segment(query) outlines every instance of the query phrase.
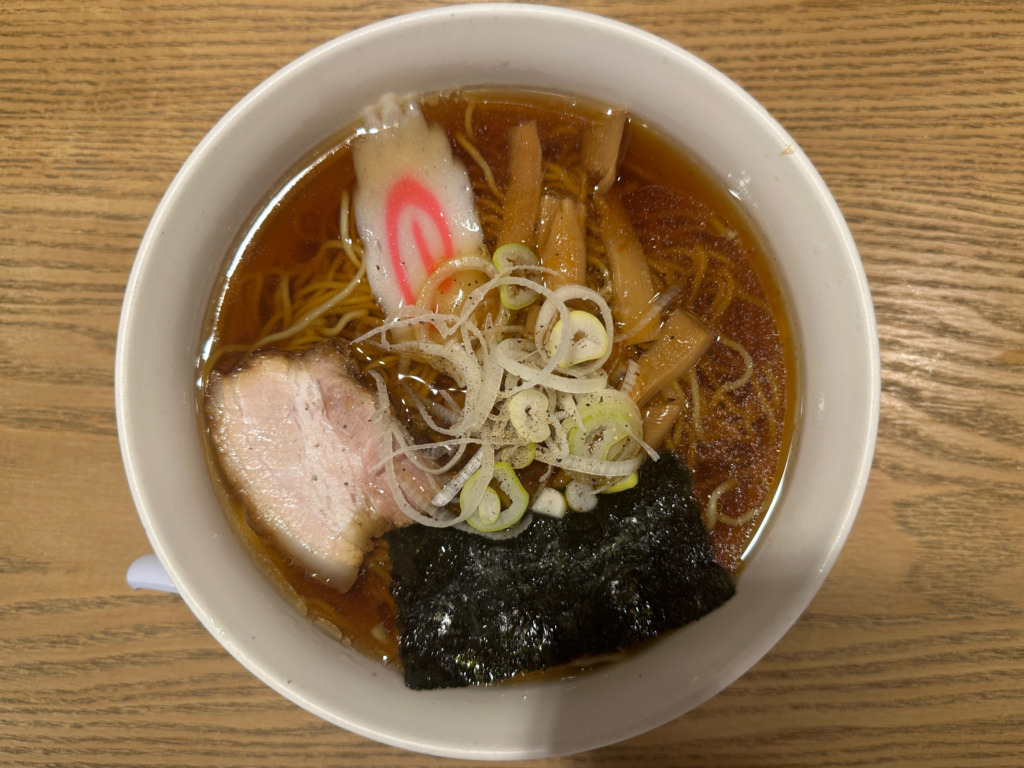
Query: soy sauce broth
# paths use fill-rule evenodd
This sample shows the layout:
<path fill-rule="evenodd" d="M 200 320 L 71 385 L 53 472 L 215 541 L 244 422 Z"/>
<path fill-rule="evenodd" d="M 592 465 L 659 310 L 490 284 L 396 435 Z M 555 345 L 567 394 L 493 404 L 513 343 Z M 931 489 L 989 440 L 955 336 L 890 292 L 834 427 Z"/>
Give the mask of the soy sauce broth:
<path fill-rule="evenodd" d="M 693 160 L 648 125 L 630 118 L 616 185 L 659 282 L 683 284 L 684 305 L 714 330 L 743 347 L 754 365 L 748 382 L 723 392 L 721 386 L 742 379 L 745 363 L 741 353 L 716 343 L 695 368 L 696 382 L 680 382 L 680 394 L 688 402 L 674 431 L 673 448 L 693 470 L 695 494 L 703 504 L 730 478 L 737 486 L 718 497 L 718 513 L 737 519 L 766 508 L 781 483 L 793 427 L 795 392 L 793 350 L 781 293 L 759 239 L 734 199 Z M 259 338 L 269 311 L 269 300 L 283 276 L 310 260 L 324 241 L 339 237 L 338 213 L 343 190 L 355 184 L 351 145 L 359 130 L 351 125 L 306 159 L 269 198 L 240 239 L 210 309 L 205 354 L 222 347 L 252 344 Z M 553 95 L 524 92 L 467 90 L 426 97 L 421 103 L 427 120 L 444 126 L 456 157 L 464 164 L 476 191 L 487 188 L 484 170 L 456 138 L 461 133 L 487 162 L 500 189 L 506 184 L 509 128 L 536 119 L 549 176 L 558 176 L 549 166 L 570 169 L 579 164 L 581 136 L 589 121 L 606 109 L 595 104 Z M 259 563 L 307 615 L 362 652 L 386 663 L 398 663 L 393 601 L 387 588 L 388 566 L 386 547 L 381 543 L 368 555 L 356 584 L 344 594 L 305 571 L 251 525 L 243 500 L 225 481 L 207 439 L 208 459 L 226 512 Z M 741 525 L 716 525 L 710 534 L 718 563 L 738 574 L 747 547 L 765 517 L 763 513 Z M 222 354 L 216 368 L 226 372 L 240 361 L 240 353 Z M 482 215 L 486 244 L 493 250 L 496 233 Z M 697 410 L 692 399 L 693 383 L 704 395 Z M 597 237 L 588 221 L 588 247 Z"/>

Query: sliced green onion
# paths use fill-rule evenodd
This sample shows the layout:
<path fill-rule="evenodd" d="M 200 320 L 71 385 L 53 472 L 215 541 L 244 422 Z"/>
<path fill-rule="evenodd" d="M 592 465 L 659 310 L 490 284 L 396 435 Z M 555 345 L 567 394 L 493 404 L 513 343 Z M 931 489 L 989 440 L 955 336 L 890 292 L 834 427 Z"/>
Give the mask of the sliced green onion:
<path fill-rule="evenodd" d="M 564 495 L 559 491 L 553 488 L 542 488 L 534 498 L 530 508 L 535 512 L 559 519 L 565 516 L 568 506 Z"/>
<path fill-rule="evenodd" d="M 483 459 L 480 466 L 465 482 L 461 489 L 459 496 L 459 501 L 461 513 L 460 517 L 475 516 L 479 506 L 491 481 L 495 464 L 493 460 L 493 449 L 485 444 L 478 453 Z"/>
<path fill-rule="evenodd" d="M 540 262 L 532 250 L 525 246 L 517 243 L 508 243 L 498 248 L 492 258 L 494 264 L 500 274 L 504 274 L 516 269 L 527 267 L 537 267 Z M 513 310 L 523 309 L 533 303 L 539 296 L 538 292 L 524 286 L 512 284 L 500 286 L 499 293 L 502 304 L 507 308 Z"/>
<path fill-rule="evenodd" d="M 601 358 L 608 351 L 609 337 L 603 322 L 592 314 L 583 310 L 571 310 L 569 314 L 568 329 L 560 318 L 554 325 L 545 347 L 550 355 L 555 354 L 559 341 L 564 333 L 570 334 L 567 352 L 557 363 L 559 368 L 567 368 Z"/>
<path fill-rule="evenodd" d="M 605 494 L 609 494 L 621 492 L 632 488 L 636 486 L 638 482 L 638 472 L 635 471 L 630 474 L 622 478 L 617 482 L 609 486 L 602 489 L 600 493 Z"/>
<path fill-rule="evenodd" d="M 484 525 L 491 526 L 497 522 L 501 512 L 501 500 L 496 490 L 489 486 L 485 491 L 480 503 L 476 511 L 476 515 Z"/>
<path fill-rule="evenodd" d="M 488 486 L 485 491 L 477 508 L 466 518 L 466 522 L 475 529 L 487 532 L 502 530 L 511 526 L 518 522 L 525 512 L 530 498 L 512 468 L 507 462 L 499 461 L 494 464 L 492 477 L 510 502 L 507 507 L 502 508 L 500 497 L 495 489 Z M 477 473 L 466 483 L 483 482 Z M 491 494 L 496 501 L 497 511 L 495 513 L 495 504 Z"/>
<path fill-rule="evenodd" d="M 569 450 L 575 456 L 592 458 L 607 461 L 629 458 L 632 451 L 627 450 L 631 438 L 640 433 L 642 426 L 642 415 L 633 400 L 619 390 L 607 389 L 601 392 L 584 396 L 578 399 L 579 424 L 569 431 Z"/>
<path fill-rule="evenodd" d="M 593 486 L 580 480 L 572 480 L 567 486 L 565 490 L 565 497 L 568 507 L 575 512 L 588 512 L 593 510 L 597 505 L 597 494 Z"/>
<path fill-rule="evenodd" d="M 536 453 L 536 444 L 531 442 L 505 446 L 501 452 L 501 459 L 517 470 L 524 468 L 534 461 Z"/>
<path fill-rule="evenodd" d="M 510 422 L 518 435 L 525 441 L 533 443 L 543 442 L 550 436 L 549 398 L 546 393 L 537 389 L 519 391 L 509 399 L 507 404 Z"/>

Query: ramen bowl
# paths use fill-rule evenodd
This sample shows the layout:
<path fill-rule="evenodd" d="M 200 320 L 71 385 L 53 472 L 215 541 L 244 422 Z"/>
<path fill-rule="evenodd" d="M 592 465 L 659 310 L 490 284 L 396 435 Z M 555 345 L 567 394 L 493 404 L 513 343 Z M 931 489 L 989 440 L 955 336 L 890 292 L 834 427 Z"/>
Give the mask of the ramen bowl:
<path fill-rule="evenodd" d="M 126 292 L 118 339 L 115 380 L 118 427 L 127 477 L 143 525 L 157 555 L 189 607 L 224 647 L 266 684 L 311 713 L 352 732 L 405 749 L 461 758 L 522 759 L 579 752 L 631 737 L 685 714 L 736 680 L 775 644 L 805 609 L 833 565 L 856 515 L 871 462 L 879 405 L 878 349 L 871 301 L 855 245 L 827 187 L 791 137 L 745 92 L 710 66 L 664 40 L 623 24 L 585 13 L 530 5 L 475 5 L 426 11 L 383 21 L 326 43 L 278 72 L 240 101 L 204 138 L 166 191 L 141 244 Z M 796 350 L 797 417 L 786 475 L 773 510 L 748 555 L 734 598 L 715 612 L 619 661 L 572 678 L 434 691 L 409 691 L 398 674 L 354 652 L 306 620 L 254 564 L 217 503 L 197 426 L 196 367 L 207 308 L 233 245 L 256 210 L 298 162 L 386 92 L 419 93 L 476 85 L 562 92 L 624 107 L 682 146 L 735 196 L 766 246 L 785 297 Z"/>

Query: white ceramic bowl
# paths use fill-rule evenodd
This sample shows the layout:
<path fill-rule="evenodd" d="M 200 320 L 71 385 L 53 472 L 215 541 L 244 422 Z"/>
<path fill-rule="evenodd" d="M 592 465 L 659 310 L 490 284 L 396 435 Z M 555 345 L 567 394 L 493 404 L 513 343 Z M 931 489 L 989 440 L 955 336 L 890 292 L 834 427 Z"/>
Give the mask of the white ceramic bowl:
<path fill-rule="evenodd" d="M 746 93 L 710 66 L 659 38 L 607 19 L 573 11 L 518 4 L 447 7 L 384 21 L 333 40 L 284 68 L 249 94 L 212 129 L 187 161 L 165 194 L 140 247 L 126 294 L 117 347 L 116 406 L 124 464 L 138 511 L 154 549 L 192 610 L 224 647 L 267 684 L 312 713 L 356 733 L 407 749 L 458 757 L 505 759 L 548 756 L 590 749 L 639 734 L 685 713 L 729 685 L 773 646 L 803 611 L 826 577 L 853 522 L 866 481 L 874 445 L 879 399 L 879 362 L 872 306 L 855 245 L 825 184 L 789 135 Z M 198 434 L 194 396 L 195 363 L 206 307 L 235 236 L 258 204 L 300 158 L 386 92 L 426 92 L 459 85 L 509 85 L 561 91 L 623 106 L 679 141 L 735 193 L 769 247 L 790 306 L 798 351 L 799 417 L 793 453 L 777 506 L 740 577 L 737 595 L 721 609 L 618 664 L 574 679 L 511 686 L 417 692 L 406 690 L 399 676 L 349 651 L 303 619 L 260 573 L 233 534 L 212 492 Z"/>

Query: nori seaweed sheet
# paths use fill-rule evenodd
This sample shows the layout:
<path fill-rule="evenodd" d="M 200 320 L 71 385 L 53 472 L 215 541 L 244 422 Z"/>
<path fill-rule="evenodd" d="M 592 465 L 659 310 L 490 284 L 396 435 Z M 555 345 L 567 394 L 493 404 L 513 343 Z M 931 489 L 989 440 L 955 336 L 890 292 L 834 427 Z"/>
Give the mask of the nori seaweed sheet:
<path fill-rule="evenodd" d="M 689 470 L 671 453 L 663 452 L 659 460 L 646 462 L 634 489 L 602 497 L 596 511 L 569 514 L 561 521 L 537 515 L 523 534 L 500 542 L 457 530 L 412 526 L 387 533 L 405 683 L 412 689 L 427 689 L 488 683 L 582 658 L 628 648 L 663 631 L 680 626 L 706 615 L 735 594 L 730 573 L 715 563 L 699 507 L 691 492 Z"/>

